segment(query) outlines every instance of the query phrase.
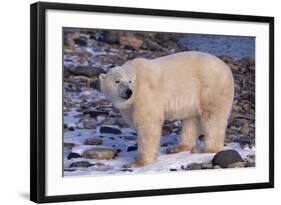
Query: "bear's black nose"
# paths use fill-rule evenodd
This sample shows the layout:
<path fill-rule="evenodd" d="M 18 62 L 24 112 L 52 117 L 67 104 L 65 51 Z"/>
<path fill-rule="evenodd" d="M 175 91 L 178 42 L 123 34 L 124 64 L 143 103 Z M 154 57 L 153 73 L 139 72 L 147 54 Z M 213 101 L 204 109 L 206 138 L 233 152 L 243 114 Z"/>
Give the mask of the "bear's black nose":
<path fill-rule="evenodd" d="M 129 89 L 127 89 L 125 93 L 128 100 L 131 96 L 132 94 L 132 91 Z"/>

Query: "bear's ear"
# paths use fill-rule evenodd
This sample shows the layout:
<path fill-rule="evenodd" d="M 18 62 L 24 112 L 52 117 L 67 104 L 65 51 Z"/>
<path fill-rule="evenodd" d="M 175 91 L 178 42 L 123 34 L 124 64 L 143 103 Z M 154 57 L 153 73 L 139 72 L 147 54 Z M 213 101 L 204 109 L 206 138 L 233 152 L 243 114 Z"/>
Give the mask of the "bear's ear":
<path fill-rule="evenodd" d="M 100 81 L 104 80 L 106 75 L 107 74 L 103 74 L 103 73 L 99 75 L 99 77 Z"/>
<path fill-rule="evenodd" d="M 131 73 L 130 76 L 130 77 L 133 83 L 136 79 L 136 74 L 135 73 Z"/>

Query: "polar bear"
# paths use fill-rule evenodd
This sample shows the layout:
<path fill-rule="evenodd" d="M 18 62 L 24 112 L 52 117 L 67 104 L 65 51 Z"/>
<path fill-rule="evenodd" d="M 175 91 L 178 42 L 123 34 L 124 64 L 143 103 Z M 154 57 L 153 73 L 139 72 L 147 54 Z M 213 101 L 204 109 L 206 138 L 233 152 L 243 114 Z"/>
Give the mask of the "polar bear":
<path fill-rule="evenodd" d="M 173 119 L 182 120 L 182 130 L 180 143 L 167 151 L 170 153 L 175 153 L 183 151 L 196 151 L 196 139 L 200 134 L 204 134 L 205 138 L 205 143 L 204 148 L 199 152 L 217 152 L 223 149 L 225 132 L 229 115 L 232 107 L 234 92 L 234 82 L 232 73 L 230 69 L 225 63 L 215 56 L 201 52 L 190 51 L 170 55 L 151 60 L 140 58 L 129 61 L 119 67 L 115 67 L 106 74 L 100 74 L 100 87 L 103 94 L 112 102 L 115 107 L 119 109 L 124 119 L 132 128 L 136 129 L 138 135 L 137 139 L 138 143 L 138 155 L 136 161 L 128 166 L 135 167 L 147 165 L 154 162 L 160 147 L 160 138 L 163 123 L 165 119 Z"/>

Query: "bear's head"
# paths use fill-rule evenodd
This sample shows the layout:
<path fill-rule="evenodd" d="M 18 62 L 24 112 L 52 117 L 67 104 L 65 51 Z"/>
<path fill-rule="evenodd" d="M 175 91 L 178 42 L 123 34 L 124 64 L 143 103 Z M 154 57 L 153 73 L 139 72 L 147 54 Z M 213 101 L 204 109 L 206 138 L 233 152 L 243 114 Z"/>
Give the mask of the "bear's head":
<path fill-rule="evenodd" d="M 105 74 L 100 74 L 99 78 L 100 80 L 100 87 L 101 91 L 105 96 L 107 98 L 119 109 L 124 109 L 129 107 L 133 102 L 135 88 L 135 84 L 136 76 L 134 73 L 130 73 L 122 68 L 120 67 L 115 67 L 107 73 Z"/>

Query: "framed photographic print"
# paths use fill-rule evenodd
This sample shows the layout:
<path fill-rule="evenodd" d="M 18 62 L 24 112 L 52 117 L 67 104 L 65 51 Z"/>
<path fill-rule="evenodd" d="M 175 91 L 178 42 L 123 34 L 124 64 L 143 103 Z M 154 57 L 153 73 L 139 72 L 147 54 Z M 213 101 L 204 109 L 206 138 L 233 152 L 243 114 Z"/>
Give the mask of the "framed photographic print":
<path fill-rule="evenodd" d="M 49 202 L 84 200 L 161 195 L 266 188 L 274 188 L 274 18 L 270 17 L 149 9 L 39 2 L 31 5 L 31 159 L 30 184 L 31 200 L 38 203 Z"/>

